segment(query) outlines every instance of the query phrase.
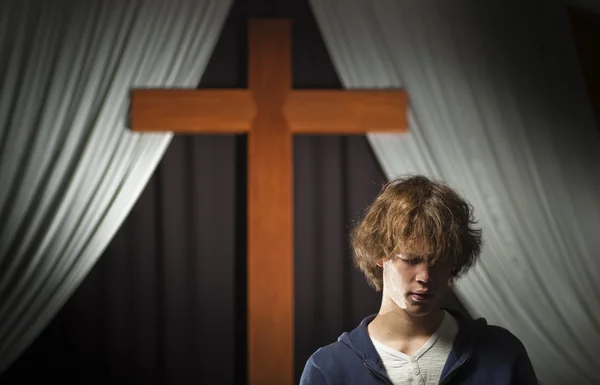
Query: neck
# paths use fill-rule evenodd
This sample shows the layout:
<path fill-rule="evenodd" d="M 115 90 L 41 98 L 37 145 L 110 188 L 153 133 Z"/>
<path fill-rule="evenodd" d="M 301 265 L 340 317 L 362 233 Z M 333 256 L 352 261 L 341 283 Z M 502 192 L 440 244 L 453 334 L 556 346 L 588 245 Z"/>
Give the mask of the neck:
<path fill-rule="evenodd" d="M 376 317 L 369 325 L 369 332 L 386 340 L 409 340 L 424 337 L 430 337 L 437 329 L 440 325 L 443 319 L 443 310 L 436 309 L 427 314 L 418 316 L 413 315 L 398 307 L 391 299 L 384 297 L 379 311 Z"/>

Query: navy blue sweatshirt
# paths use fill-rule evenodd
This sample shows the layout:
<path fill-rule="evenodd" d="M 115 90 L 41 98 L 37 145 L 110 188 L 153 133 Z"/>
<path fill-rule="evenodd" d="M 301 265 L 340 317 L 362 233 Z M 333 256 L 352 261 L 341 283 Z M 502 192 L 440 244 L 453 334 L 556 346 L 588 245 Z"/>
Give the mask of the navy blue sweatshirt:
<path fill-rule="evenodd" d="M 445 309 L 457 319 L 459 329 L 452 348 L 441 375 L 439 384 L 448 385 L 533 385 L 538 383 L 526 350 L 520 340 L 504 328 L 488 325 L 485 319 L 472 320 L 460 312 Z M 381 384 L 392 385 L 368 333 L 367 326 L 376 316 L 372 315 L 363 320 L 359 326 L 349 333 L 343 333 L 336 342 L 317 350 L 307 361 L 299 385 L 362 385 Z"/>

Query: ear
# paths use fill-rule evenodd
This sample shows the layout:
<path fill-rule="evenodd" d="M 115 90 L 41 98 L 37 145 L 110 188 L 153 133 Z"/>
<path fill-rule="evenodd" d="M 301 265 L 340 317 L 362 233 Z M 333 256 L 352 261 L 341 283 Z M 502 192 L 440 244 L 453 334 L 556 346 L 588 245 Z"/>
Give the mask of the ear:
<path fill-rule="evenodd" d="M 376 264 L 378 267 L 383 267 L 383 259 L 382 261 L 381 259 L 377 261 Z"/>

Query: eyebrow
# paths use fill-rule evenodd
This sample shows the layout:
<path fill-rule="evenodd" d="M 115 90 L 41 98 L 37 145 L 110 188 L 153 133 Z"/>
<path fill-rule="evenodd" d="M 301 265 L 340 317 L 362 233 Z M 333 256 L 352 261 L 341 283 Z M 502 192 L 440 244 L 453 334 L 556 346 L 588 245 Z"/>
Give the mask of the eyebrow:
<path fill-rule="evenodd" d="M 395 255 L 400 258 L 405 260 L 424 259 L 422 256 L 419 256 L 415 254 L 407 253 L 399 253 Z"/>
<path fill-rule="evenodd" d="M 410 253 L 397 253 L 396 256 L 397 257 L 405 261 L 409 261 L 411 262 L 416 261 L 420 261 L 427 262 L 427 264 L 431 264 L 434 260 L 436 261 L 432 263 L 437 263 L 445 261 L 447 259 L 443 258 L 437 257 L 433 254 L 428 254 L 424 256 L 416 254 Z"/>
<path fill-rule="evenodd" d="M 433 257 L 434 255 L 433 253 L 425 254 L 425 255 L 417 253 L 409 252 L 400 252 L 395 255 L 401 256 L 412 257 L 424 258 L 425 257 Z"/>

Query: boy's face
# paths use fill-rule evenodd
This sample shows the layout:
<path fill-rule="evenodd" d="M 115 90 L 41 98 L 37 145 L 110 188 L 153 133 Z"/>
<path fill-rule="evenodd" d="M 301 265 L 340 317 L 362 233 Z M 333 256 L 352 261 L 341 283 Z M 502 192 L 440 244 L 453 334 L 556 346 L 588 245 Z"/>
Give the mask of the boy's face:
<path fill-rule="evenodd" d="M 439 309 L 439 304 L 449 287 L 449 283 L 451 278 L 452 266 L 450 262 L 441 261 L 429 267 L 424 260 L 418 257 L 400 254 L 382 263 L 383 271 L 383 294 L 392 300 L 401 309 L 413 316 L 423 316 L 434 310 Z"/>

